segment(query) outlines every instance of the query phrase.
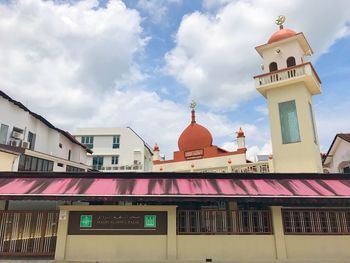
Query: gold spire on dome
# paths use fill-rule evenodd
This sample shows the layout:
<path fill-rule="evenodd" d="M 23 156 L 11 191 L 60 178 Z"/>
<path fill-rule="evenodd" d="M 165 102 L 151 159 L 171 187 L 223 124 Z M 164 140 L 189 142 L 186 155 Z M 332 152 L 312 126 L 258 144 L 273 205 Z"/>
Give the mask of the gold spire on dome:
<path fill-rule="evenodd" d="M 190 105 L 190 108 L 194 110 L 197 105 L 197 104 L 193 99 Z"/>
<path fill-rule="evenodd" d="M 283 15 L 279 15 L 277 19 L 276 20 L 276 24 L 280 26 L 280 29 L 283 29 L 283 25 L 286 19 L 287 18 Z"/>
<path fill-rule="evenodd" d="M 192 118 L 191 122 L 192 124 L 196 123 L 195 118 L 195 108 L 197 104 L 193 99 L 190 105 L 191 110 L 192 108 L 191 113 L 191 120 Z"/>

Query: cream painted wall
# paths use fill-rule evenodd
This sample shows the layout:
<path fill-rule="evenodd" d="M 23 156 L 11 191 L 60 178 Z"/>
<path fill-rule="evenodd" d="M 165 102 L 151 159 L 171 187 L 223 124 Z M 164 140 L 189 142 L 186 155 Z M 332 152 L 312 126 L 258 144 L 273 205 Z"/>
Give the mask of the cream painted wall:
<path fill-rule="evenodd" d="M 165 260 L 167 257 L 167 236 L 163 235 L 119 235 L 115 236 L 111 235 L 97 235 L 93 236 L 79 235 L 69 235 L 67 239 L 65 256 L 67 260 L 88 261 L 99 261 L 128 260 L 132 256 L 132 260 Z"/>
<path fill-rule="evenodd" d="M 286 235 L 285 238 L 287 254 L 288 259 L 321 260 L 327 261 L 327 260 L 331 261 L 336 259 L 339 260 L 350 260 L 350 235 L 326 235 L 328 236 L 316 235 L 311 236 L 305 235 Z"/>
<path fill-rule="evenodd" d="M 146 261 L 150 262 L 160 260 L 179 260 L 179 262 L 186 262 L 190 261 L 205 262 L 206 257 L 216 262 L 322 262 L 346 262 L 350 257 L 350 235 L 284 235 L 281 213 L 281 207 L 275 206 L 271 207 L 273 222 L 273 234 L 269 235 L 176 235 L 176 206 L 104 206 L 60 206 L 60 213 L 57 237 L 55 260 L 60 261 L 117 261 L 121 260 L 130 261 Z M 86 236 L 72 235 L 67 235 L 69 215 L 69 211 L 168 211 L 168 235 L 157 236 L 109 235 L 90 235 Z"/>
<path fill-rule="evenodd" d="M 176 206 L 114 206 L 103 205 L 99 206 L 60 206 L 60 215 L 57 236 L 55 260 L 76 260 L 97 261 L 104 260 L 109 261 L 126 260 L 130 259 L 150 261 L 155 260 L 172 260 L 176 258 Z M 90 235 L 86 236 L 74 235 L 68 235 L 69 211 L 167 211 L 168 217 L 168 235 Z"/>
<path fill-rule="evenodd" d="M 297 84 L 273 89 L 267 92 L 267 97 L 269 112 L 270 124 L 273 150 L 274 170 L 276 172 L 293 172 L 298 173 L 302 172 L 319 173 L 323 172 L 318 142 L 315 144 L 314 139 L 312 123 L 309 107 L 309 101 L 312 105 L 311 95 L 305 85 L 302 82 Z M 282 138 L 278 105 L 281 102 L 289 101 L 291 100 L 295 100 L 296 104 L 298 120 L 301 142 L 286 144 L 282 144 Z"/>
<path fill-rule="evenodd" d="M 11 154 L 4 152 L 0 152 L 0 171 L 13 171 L 13 166 L 15 161 L 18 157 L 19 156 Z"/>
<path fill-rule="evenodd" d="M 276 255 L 273 235 L 179 235 L 177 238 L 177 256 L 179 260 L 200 260 L 204 263 L 206 258 L 212 258 L 214 263 L 219 260 L 231 261 L 248 260 L 276 260 Z"/>

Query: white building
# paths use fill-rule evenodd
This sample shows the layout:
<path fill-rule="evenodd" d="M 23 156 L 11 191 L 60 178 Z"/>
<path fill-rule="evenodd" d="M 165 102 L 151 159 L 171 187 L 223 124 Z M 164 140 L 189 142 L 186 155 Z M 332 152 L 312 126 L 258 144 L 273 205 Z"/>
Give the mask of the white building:
<path fill-rule="evenodd" d="M 323 164 L 325 172 L 332 173 L 350 173 L 350 133 L 347 134 L 341 133 L 336 135 L 324 159 L 323 160 Z"/>
<path fill-rule="evenodd" d="M 31 111 L 21 103 L 12 99 L 5 92 L 0 91 L 0 171 L 86 171 L 91 168 L 86 164 L 87 154 L 92 151 L 79 142 L 69 133 L 58 128 L 53 125 L 43 117 Z"/>
<path fill-rule="evenodd" d="M 136 172 L 147 171 L 152 171 L 152 153 L 151 149 L 143 139 L 134 131 L 129 127 L 125 128 L 82 128 L 78 129 L 75 135 L 76 139 L 87 146 L 88 148 L 93 150 L 93 154 L 88 156 L 87 163 L 97 170 L 115 172 L 132 171 Z"/>

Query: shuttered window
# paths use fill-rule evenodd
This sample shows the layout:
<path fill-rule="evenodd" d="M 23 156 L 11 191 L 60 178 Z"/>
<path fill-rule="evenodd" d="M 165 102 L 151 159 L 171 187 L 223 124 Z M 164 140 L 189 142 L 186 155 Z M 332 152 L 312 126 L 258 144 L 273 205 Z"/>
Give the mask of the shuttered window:
<path fill-rule="evenodd" d="M 294 100 L 290 101 L 279 103 L 279 111 L 281 128 L 282 138 L 282 143 L 284 144 L 300 142 L 301 141 L 300 136 L 298 121 L 298 119 L 296 109 L 296 105 Z"/>

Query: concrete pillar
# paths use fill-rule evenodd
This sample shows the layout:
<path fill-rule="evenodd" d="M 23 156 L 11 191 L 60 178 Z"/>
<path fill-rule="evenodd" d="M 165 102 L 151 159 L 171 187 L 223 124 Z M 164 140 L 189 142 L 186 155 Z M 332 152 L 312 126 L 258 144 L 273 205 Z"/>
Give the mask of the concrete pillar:
<path fill-rule="evenodd" d="M 272 155 L 270 155 L 268 159 L 269 171 L 270 173 L 274 173 L 274 160 Z"/>
<path fill-rule="evenodd" d="M 237 202 L 233 201 L 229 201 L 228 204 L 228 209 L 231 210 L 237 210 L 238 209 Z"/>
<path fill-rule="evenodd" d="M 176 260 L 177 256 L 177 237 L 176 212 L 176 207 L 170 207 L 172 208 L 168 208 L 168 227 L 167 246 L 167 259 L 170 260 Z"/>
<path fill-rule="evenodd" d="M 6 210 L 6 200 L 0 200 L 0 210 Z"/>
<path fill-rule="evenodd" d="M 67 239 L 68 227 L 69 211 L 65 210 L 60 207 L 60 211 L 59 218 L 57 233 L 57 238 L 55 254 L 55 260 L 65 260 L 66 240 Z"/>
<path fill-rule="evenodd" d="M 281 206 L 271 206 L 270 209 L 271 209 L 272 217 L 272 223 L 275 242 L 276 255 L 276 259 L 279 260 L 283 260 L 287 259 L 287 253 L 286 249 L 284 232 L 282 218 Z"/>

